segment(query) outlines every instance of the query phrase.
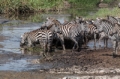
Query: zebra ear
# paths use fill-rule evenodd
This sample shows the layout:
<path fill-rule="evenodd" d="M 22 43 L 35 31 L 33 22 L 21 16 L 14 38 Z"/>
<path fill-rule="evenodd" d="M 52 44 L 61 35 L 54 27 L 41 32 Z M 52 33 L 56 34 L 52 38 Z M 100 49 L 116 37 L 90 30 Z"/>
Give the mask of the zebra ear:
<path fill-rule="evenodd" d="M 119 20 L 118 23 L 119 24 L 120 24 Z"/>
<path fill-rule="evenodd" d="M 21 35 L 21 39 L 23 36 L 24 35 Z"/>
<path fill-rule="evenodd" d="M 95 19 L 100 20 L 98 17 Z"/>
<path fill-rule="evenodd" d="M 96 21 L 92 20 L 92 24 L 93 23 Z"/>
<path fill-rule="evenodd" d="M 89 23 L 87 20 L 86 23 Z"/>
<path fill-rule="evenodd" d="M 98 16 L 96 19 L 98 20 Z"/>
<path fill-rule="evenodd" d="M 45 18 L 48 20 L 51 18 L 49 17 Z"/>
<path fill-rule="evenodd" d="M 78 15 L 77 17 L 76 15 L 76 19 L 79 19 Z"/>
<path fill-rule="evenodd" d="M 82 18 L 82 21 L 86 20 L 84 19 L 86 18 Z"/>

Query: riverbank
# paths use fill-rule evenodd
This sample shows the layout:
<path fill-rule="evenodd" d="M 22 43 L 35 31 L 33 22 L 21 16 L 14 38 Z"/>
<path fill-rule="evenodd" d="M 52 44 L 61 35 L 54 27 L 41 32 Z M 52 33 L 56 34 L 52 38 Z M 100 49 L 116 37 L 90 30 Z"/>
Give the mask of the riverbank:
<path fill-rule="evenodd" d="M 89 8 L 93 9 L 91 8 L 97 8 L 97 4 L 101 1 L 99 0 L 79 0 L 81 1 L 77 0 L 51 0 L 53 1 L 49 0 L 39 0 L 41 1 L 37 0 L 38 1 L 30 0 L 14 0 L 10 1 L 12 0 L 8 0 L 4 1 L 6 0 L 1 0 L 0 3 L 0 13 L 4 13 L 9 14 L 11 13 L 16 14 L 33 13 L 40 12 L 57 11 L 62 11 L 67 9 L 76 8 L 80 8 L 82 9 Z M 116 1 L 108 0 L 103 0 L 103 3 L 105 3 L 109 5 L 110 4 L 115 2 Z"/>
<path fill-rule="evenodd" d="M 120 59 L 120 52 L 118 52 L 119 55 L 114 58 L 112 56 L 112 50 L 110 49 L 100 49 L 98 50 L 83 50 L 79 52 L 70 52 L 62 53 L 58 55 L 53 56 L 52 58 L 48 58 L 43 61 L 46 62 L 50 62 L 55 63 L 52 65 L 54 65 L 52 69 L 44 69 L 44 68 L 39 70 L 39 69 L 24 71 L 9 71 L 11 70 L 4 71 L 0 71 L 0 79 L 33 79 L 64 79 L 72 77 L 73 78 L 85 78 L 90 79 L 88 78 L 94 79 L 101 78 L 99 79 L 105 78 L 116 79 L 120 78 Z M 4 57 L 6 60 L 6 57 L 13 57 L 13 59 L 17 59 L 21 58 L 21 57 L 18 53 L 18 55 L 13 53 L 13 54 L 4 55 L 6 54 L 4 53 L 5 54 L 0 54 L 0 62 L 1 64 L 4 60 Z M 23 57 L 26 57 L 26 55 L 24 55 Z"/>

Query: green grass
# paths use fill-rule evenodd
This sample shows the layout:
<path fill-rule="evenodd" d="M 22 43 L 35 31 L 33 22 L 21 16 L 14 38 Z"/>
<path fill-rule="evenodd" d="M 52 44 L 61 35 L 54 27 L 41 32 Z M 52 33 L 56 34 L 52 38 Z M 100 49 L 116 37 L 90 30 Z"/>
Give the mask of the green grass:
<path fill-rule="evenodd" d="M 25 10 L 36 11 L 43 11 L 47 12 L 45 11 L 56 10 L 60 10 L 64 9 L 64 3 L 63 5 L 64 0 L 1 0 L 0 3 L 0 12 L 2 13 L 15 12 L 13 13 L 21 11 L 26 12 L 28 12 Z M 100 1 L 98 0 L 65 0 L 67 1 L 75 8 L 95 8 L 97 3 Z M 109 3 L 113 1 L 114 0 L 104 0 L 105 3 Z"/>
<path fill-rule="evenodd" d="M 87 17 L 85 18 L 89 18 L 93 19 L 97 17 L 105 18 L 107 15 L 115 16 L 120 17 L 120 9 L 117 7 L 113 8 L 102 8 L 97 11 L 97 12 L 92 15 L 85 16 Z"/>

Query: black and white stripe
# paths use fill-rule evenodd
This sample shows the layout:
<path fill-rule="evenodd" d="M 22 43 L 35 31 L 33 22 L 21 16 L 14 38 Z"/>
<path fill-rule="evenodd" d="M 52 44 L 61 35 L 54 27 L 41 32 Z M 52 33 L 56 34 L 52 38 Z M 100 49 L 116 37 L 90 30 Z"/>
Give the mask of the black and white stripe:
<path fill-rule="evenodd" d="M 107 16 L 107 20 L 111 22 L 113 24 L 118 23 L 117 17 L 116 19 L 114 16 Z"/>
<path fill-rule="evenodd" d="M 100 27 L 99 32 L 104 32 L 105 35 L 109 38 L 110 38 L 113 44 L 113 55 L 116 54 L 117 54 L 118 43 L 120 40 L 119 35 L 120 37 L 120 27 L 118 26 L 114 26 L 110 21 L 106 20 L 101 20 L 101 24 Z M 116 22 L 115 24 L 117 24 Z"/>
<path fill-rule="evenodd" d="M 58 36 L 62 44 L 64 50 L 65 50 L 64 41 L 64 39 L 68 39 L 72 40 L 75 44 L 74 43 L 73 49 L 75 49 L 75 47 L 79 48 L 79 45 L 78 44 L 81 37 L 80 30 L 78 30 L 79 28 L 79 26 L 73 22 L 69 22 L 65 24 L 61 24 L 58 20 L 54 19 L 47 18 L 48 21 L 44 23 L 47 23 L 42 25 L 43 26 L 44 25 L 48 27 L 48 28 L 54 30 L 57 34 L 57 38 Z"/>
<path fill-rule="evenodd" d="M 37 43 L 35 42 L 39 42 L 37 41 L 36 40 L 37 33 L 41 30 L 40 28 L 29 32 L 25 32 L 22 36 L 21 34 L 21 40 L 20 44 L 21 46 L 26 45 L 28 45 L 30 47 L 35 45 Z"/>
<path fill-rule="evenodd" d="M 37 33 L 36 41 L 37 39 L 40 43 L 41 47 L 43 47 L 44 51 L 46 51 L 50 52 L 52 44 L 52 43 L 54 36 L 53 32 L 49 30 L 42 30 Z"/>
<path fill-rule="evenodd" d="M 53 34 L 54 35 L 52 31 L 48 30 L 41 30 L 41 28 L 28 32 L 24 33 L 21 37 L 22 37 L 21 41 L 21 45 L 22 47 L 25 43 L 26 44 L 30 47 L 36 45 L 34 44 L 39 43 L 42 48 L 44 48 L 44 51 L 48 50 L 49 52 L 51 49 L 50 50 L 53 38 Z"/>

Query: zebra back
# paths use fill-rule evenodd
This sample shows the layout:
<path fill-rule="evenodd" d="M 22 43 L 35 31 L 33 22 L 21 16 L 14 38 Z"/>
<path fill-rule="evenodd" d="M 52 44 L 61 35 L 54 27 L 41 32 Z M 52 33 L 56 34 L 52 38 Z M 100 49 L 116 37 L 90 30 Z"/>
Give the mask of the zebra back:
<path fill-rule="evenodd" d="M 105 19 L 102 19 L 100 23 L 101 23 L 99 31 L 103 31 L 107 34 L 109 35 L 113 28 L 113 24 L 109 21 Z"/>
<path fill-rule="evenodd" d="M 111 37 L 112 36 L 114 35 L 117 39 L 120 35 L 120 24 L 116 23 L 115 22 L 115 27 L 114 25 L 113 29 L 111 33 Z M 119 37 L 119 39 L 120 39 L 120 38 Z"/>
<path fill-rule="evenodd" d="M 40 44 L 44 49 L 44 51 L 47 51 L 48 49 L 48 53 L 51 49 L 52 43 L 54 35 L 52 31 L 50 30 L 41 30 L 37 33 L 36 40 L 37 40 L 41 43 Z"/>
<path fill-rule="evenodd" d="M 107 20 L 108 20 L 113 24 L 118 23 L 118 21 L 115 17 L 111 16 L 107 16 Z"/>

